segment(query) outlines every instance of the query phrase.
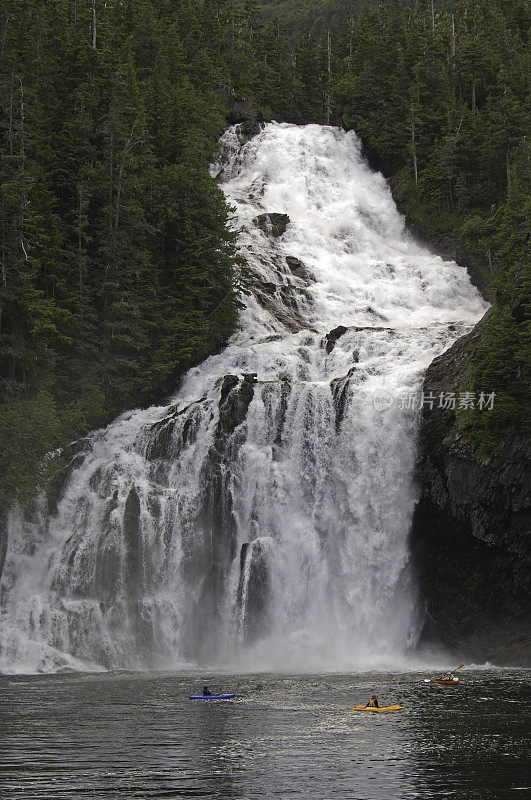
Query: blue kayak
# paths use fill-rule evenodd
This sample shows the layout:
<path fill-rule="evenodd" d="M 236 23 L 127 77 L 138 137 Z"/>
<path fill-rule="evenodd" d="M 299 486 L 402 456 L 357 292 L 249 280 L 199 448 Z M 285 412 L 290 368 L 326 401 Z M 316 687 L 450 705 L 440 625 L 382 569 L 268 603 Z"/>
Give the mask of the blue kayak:
<path fill-rule="evenodd" d="M 196 699 L 214 700 L 225 699 L 233 699 L 235 696 L 235 694 L 221 694 L 217 695 L 193 695 L 189 696 L 189 700 Z"/>

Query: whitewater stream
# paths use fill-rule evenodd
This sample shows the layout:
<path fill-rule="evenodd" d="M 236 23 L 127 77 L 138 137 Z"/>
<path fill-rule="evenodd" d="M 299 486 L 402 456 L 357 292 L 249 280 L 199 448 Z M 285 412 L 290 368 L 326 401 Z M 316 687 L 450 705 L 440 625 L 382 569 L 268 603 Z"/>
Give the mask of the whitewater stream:
<path fill-rule="evenodd" d="M 224 134 L 221 161 L 213 169 L 232 207 L 250 293 L 245 295 L 239 329 L 224 350 L 188 372 L 166 405 L 128 412 L 87 437 L 52 517 L 38 503 L 29 515 L 11 515 L 9 549 L 3 578 L 0 671 L 13 673 L 78 669 L 162 669 L 201 666 L 245 670 L 401 669 L 418 637 L 420 617 L 408 564 L 408 534 L 417 492 L 413 480 L 419 412 L 403 399 L 418 394 L 427 365 L 480 318 L 486 307 L 461 267 L 431 254 L 408 235 L 383 177 L 371 171 L 362 158 L 358 137 L 335 128 L 272 123 L 241 147 L 236 128 Z"/>

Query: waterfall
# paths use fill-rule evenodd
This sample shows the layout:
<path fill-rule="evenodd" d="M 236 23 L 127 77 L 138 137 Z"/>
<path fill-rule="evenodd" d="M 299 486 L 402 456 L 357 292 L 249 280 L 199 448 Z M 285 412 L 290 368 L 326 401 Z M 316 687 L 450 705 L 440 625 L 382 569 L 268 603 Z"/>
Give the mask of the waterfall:
<path fill-rule="evenodd" d="M 237 127 L 224 134 L 220 162 L 213 169 L 232 207 L 249 287 L 238 329 L 225 349 L 189 371 L 168 404 L 129 412 L 86 438 L 52 516 L 38 503 L 24 516 L 12 514 L 9 549 L 3 578 L 0 668 L 5 671 L 51 671 L 63 668 L 176 668 L 188 665 L 241 669 L 330 669 L 383 667 L 402 663 L 417 634 L 415 592 L 408 570 L 408 532 L 416 497 L 413 477 L 419 412 L 396 398 L 419 391 L 427 364 L 475 323 L 486 308 L 463 269 L 428 252 L 408 235 L 383 177 L 371 171 L 363 160 L 357 135 L 333 128 L 270 123 L 250 141 L 240 146 Z M 383 410 L 373 399 L 382 389 L 394 402 Z"/>

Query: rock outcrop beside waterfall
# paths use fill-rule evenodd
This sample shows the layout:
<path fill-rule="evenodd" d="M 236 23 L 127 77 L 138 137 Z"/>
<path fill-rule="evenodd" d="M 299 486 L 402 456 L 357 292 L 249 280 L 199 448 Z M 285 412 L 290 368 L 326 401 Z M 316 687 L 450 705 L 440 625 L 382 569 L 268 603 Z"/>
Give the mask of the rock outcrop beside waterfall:
<path fill-rule="evenodd" d="M 238 125 L 238 137 L 239 141 L 242 145 L 258 134 L 265 124 L 265 120 L 262 112 L 251 99 L 238 97 L 233 93 L 229 86 L 225 85 L 220 92 L 221 99 L 225 108 L 227 122 L 231 125 Z"/>
<path fill-rule="evenodd" d="M 425 409 L 420 435 L 419 466 L 420 499 L 415 511 L 411 537 L 413 557 L 426 610 L 424 639 L 440 641 L 475 659 L 519 665 L 531 663 L 531 581 L 529 535 L 531 528 L 531 443 L 528 436 L 515 434 L 508 437 L 488 460 L 482 460 L 467 441 L 465 414 L 457 418 L 454 410 Z M 465 384 L 471 361 L 482 336 L 485 317 L 470 334 L 461 338 L 447 351 L 433 361 L 426 374 L 423 390 L 435 393 L 457 391 Z"/>
<path fill-rule="evenodd" d="M 0 518 L 0 577 L 2 573 L 6 555 L 7 550 L 8 534 L 8 524 L 7 515 L 1 515 Z"/>

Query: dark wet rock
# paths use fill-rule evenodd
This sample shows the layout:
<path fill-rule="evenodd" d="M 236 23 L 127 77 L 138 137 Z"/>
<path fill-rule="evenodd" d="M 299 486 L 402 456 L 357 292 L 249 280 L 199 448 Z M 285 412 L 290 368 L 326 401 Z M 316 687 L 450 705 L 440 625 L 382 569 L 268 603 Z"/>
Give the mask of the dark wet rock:
<path fill-rule="evenodd" d="M 118 506 L 118 491 L 116 490 L 106 505 L 102 521 L 102 531 L 100 536 L 96 555 L 95 578 L 95 591 L 103 610 L 113 601 L 116 589 L 121 583 L 121 555 L 119 542 L 113 534 L 112 516 Z M 75 557 L 75 548 L 72 553 Z"/>
<path fill-rule="evenodd" d="M 182 448 L 188 444 L 192 444 L 195 439 L 199 422 L 197 411 L 206 401 L 207 397 L 201 397 L 200 399 L 179 410 L 175 407 L 161 420 L 151 426 L 149 442 L 146 447 L 146 458 L 151 461 L 166 458 L 174 458 L 178 456 Z M 188 416 L 183 424 L 180 438 L 176 436 L 177 426 L 183 416 Z"/>
<path fill-rule="evenodd" d="M 254 396 L 254 386 L 256 382 L 256 374 L 244 374 L 242 378 L 234 375 L 228 375 L 223 378 L 220 395 L 218 433 L 225 436 L 231 434 L 235 429 L 239 425 L 245 420 L 249 406 Z"/>
<path fill-rule="evenodd" d="M 366 331 L 370 331 L 375 332 L 373 331 L 382 332 L 387 331 L 392 335 L 396 335 L 396 331 L 394 328 L 378 326 L 352 326 L 350 329 L 356 332 Z"/>
<path fill-rule="evenodd" d="M 162 512 L 160 498 L 155 495 L 151 494 L 147 496 L 147 509 L 150 516 L 155 520 L 159 520 Z M 170 536 L 169 535 L 169 531 L 165 531 L 166 535 Z"/>
<path fill-rule="evenodd" d="M 7 551 L 8 537 L 8 516 L 6 511 L 0 517 L 0 577 L 3 570 Z"/>
<path fill-rule="evenodd" d="M 102 524 L 105 529 L 109 526 L 111 517 L 113 513 L 118 507 L 118 490 L 116 489 L 113 493 L 110 499 L 106 503 L 105 510 L 102 519 Z"/>
<path fill-rule="evenodd" d="M 255 272 L 251 278 L 253 285 L 253 295 L 262 308 L 291 332 L 297 332 L 306 327 L 305 321 L 297 311 L 297 299 L 301 297 L 302 291 L 293 287 L 276 284 L 262 280 Z M 308 302 L 311 302 L 311 296 L 304 294 Z"/>
<path fill-rule="evenodd" d="M 271 334 L 260 341 L 267 342 L 279 341 L 281 340 L 285 337 L 281 334 Z"/>
<path fill-rule="evenodd" d="M 278 287 L 278 292 L 282 301 L 283 305 L 287 307 L 293 311 L 298 312 L 299 306 L 299 300 L 301 296 L 301 291 L 293 291 L 292 287 L 283 285 Z"/>
<path fill-rule="evenodd" d="M 248 542 L 244 542 L 241 547 L 240 552 L 240 579 L 242 575 L 244 570 L 244 569 L 247 556 L 250 543 Z M 239 590 L 239 595 L 241 598 L 241 593 Z"/>
<path fill-rule="evenodd" d="M 190 652 L 199 646 L 200 654 L 211 657 L 216 628 L 220 621 L 219 598 L 223 596 L 223 591 L 236 551 L 236 524 L 233 512 L 233 501 L 230 472 L 227 468 L 227 463 L 239 446 L 231 437 L 224 439 L 220 437 L 210 451 L 209 458 L 203 469 L 201 480 L 204 490 L 204 497 L 195 521 L 195 539 L 193 547 L 185 548 L 183 556 L 183 570 L 192 585 L 196 580 L 199 590 L 197 612 L 190 615 L 190 627 L 185 626 L 183 644 L 185 651 L 190 647 Z"/>
<path fill-rule="evenodd" d="M 325 338 L 326 340 L 326 350 L 327 354 L 330 354 L 339 338 L 341 338 L 348 330 L 348 328 L 340 325 L 328 333 Z"/>
<path fill-rule="evenodd" d="M 334 401 L 335 415 L 335 429 L 337 433 L 339 431 L 348 406 L 349 388 L 350 379 L 355 375 L 357 384 L 359 385 L 367 380 L 367 376 L 365 372 L 360 372 L 355 365 L 351 367 L 346 375 L 335 377 L 330 383 L 332 395 Z"/>
<path fill-rule="evenodd" d="M 142 544 L 141 507 L 137 489 L 133 486 L 129 491 L 124 510 L 123 530 L 126 549 L 125 568 L 125 582 L 129 607 L 129 617 L 131 634 L 134 638 L 138 652 L 143 654 L 145 666 L 154 666 L 154 650 L 153 621 L 151 617 L 151 608 L 145 604 L 143 596 L 143 575 L 146 564 Z"/>
<path fill-rule="evenodd" d="M 140 500 L 135 487 L 132 487 L 129 492 L 124 509 L 123 531 L 126 548 L 126 563 L 125 570 L 126 584 L 128 588 L 128 593 L 130 597 L 135 597 L 142 593 L 142 536 L 140 514 Z"/>
<path fill-rule="evenodd" d="M 272 282 L 262 280 L 260 283 L 260 288 L 262 292 L 270 297 L 272 297 L 276 294 L 280 287 L 276 284 Z"/>
<path fill-rule="evenodd" d="M 181 437 L 183 446 L 194 443 L 196 438 L 197 431 L 198 425 L 198 420 L 191 416 L 185 420 L 183 425 Z"/>
<path fill-rule="evenodd" d="M 102 482 L 104 473 L 102 466 L 98 466 L 94 471 L 91 476 L 89 480 L 89 485 L 91 489 L 97 492 Z"/>
<path fill-rule="evenodd" d="M 341 428 L 341 424 L 344 418 L 347 403 L 348 393 L 348 382 L 336 382 L 332 387 L 332 393 L 334 401 L 335 415 L 335 428 L 337 434 Z"/>
<path fill-rule="evenodd" d="M 240 384 L 240 378 L 236 375 L 226 375 L 222 380 L 221 390 L 220 395 L 220 406 L 224 404 L 227 398 L 234 388 Z"/>
<path fill-rule="evenodd" d="M 241 123 L 237 129 L 237 134 L 240 145 L 244 145 L 263 130 L 265 126 L 265 122 L 260 115 L 255 118 L 252 118 Z"/>
<path fill-rule="evenodd" d="M 481 459 L 468 441 L 465 413 L 458 415 L 452 410 L 425 408 L 421 427 L 418 473 L 420 498 L 415 511 L 411 537 L 412 554 L 426 615 L 424 639 L 441 641 L 447 645 L 477 658 L 494 659 L 493 648 L 498 648 L 491 631 L 507 630 L 511 637 L 523 636 L 521 647 L 512 647 L 511 663 L 531 663 L 531 556 L 529 544 L 531 525 L 531 438 L 523 434 L 509 434 L 489 459 Z M 485 322 L 486 316 L 471 333 L 459 340 L 429 367 L 424 384 L 425 394 L 466 390 L 475 352 L 480 343 Z M 468 649 L 473 638 L 473 651 Z"/>
<path fill-rule="evenodd" d="M 198 654 L 205 659 L 212 658 L 216 639 L 216 629 L 220 621 L 219 601 L 234 559 L 237 555 L 237 526 L 234 518 L 231 473 L 228 465 L 234 462 L 245 439 L 243 424 L 253 398 L 256 381 L 256 374 L 247 373 L 242 375 L 226 375 L 220 380 L 219 418 L 213 444 L 202 469 L 201 483 L 204 489 L 203 501 L 198 509 L 194 525 L 196 534 L 193 548 L 183 550 L 183 569 L 191 581 L 196 580 L 200 588 L 197 601 L 197 612 L 190 615 L 190 625 L 185 623 L 182 635 L 183 653 Z"/>
<path fill-rule="evenodd" d="M 263 541 L 259 539 L 252 542 L 243 543 L 240 553 L 240 575 L 237 596 L 237 601 L 242 613 L 243 638 L 249 644 L 265 635 L 270 627 L 270 601 L 271 587 L 267 548 Z M 245 607 L 241 608 L 244 601 Z"/>
<path fill-rule="evenodd" d="M 281 392 L 278 415 L 277 430 L 274 442 L 276 449 L 282 446 L 282 438 L 284 429 L 289 396 L 290 396 L 292 388 L 291 382 L 287 379 L 281 379 Z"/>
<path fill-rule="evenodd" d="M 309 276 L 306 268 L 303 262 L 297 258 L 292 256 L 286 256 L 286 263 L 290 271 L 294 276 L 299 278 L 303 280 L 308 280 Z"/>
<path fill-rule="evenodd" d="M 337 434 L 339 432 L 346 410 L 348 398 L 348 390 L 351 371 L 348 375 L 340 378 L 333 379 L 331 382 L 331 388 L 335 412 L 335 428 Z"/>
<path fill-rule="evenodd" d="M 152 427 L 152 436 L 146 448 L 146 458 L 149 460 L 156 460 L 169 455 L 175 428 L 175 420 L 171 419 L 162 422 Z"/>
<path fill-rule="evenodd" d="M 371 306 L 368 306 L 364 309 L 365 313 L 369 314 L 374 317 L 376 317 L 382 321 L 387 323 L 388 319 L 385 315 L 384 315 L 377 311 Z"/>
<path fill-rule="evenodd" d="M 256 217 L 253 221 L 255 225 L 268 235 L 278 238 L 285 233 L 287 226 L 290 222 L 290 218 L 287 214 L 275 213 L 265 213 Z"/>

